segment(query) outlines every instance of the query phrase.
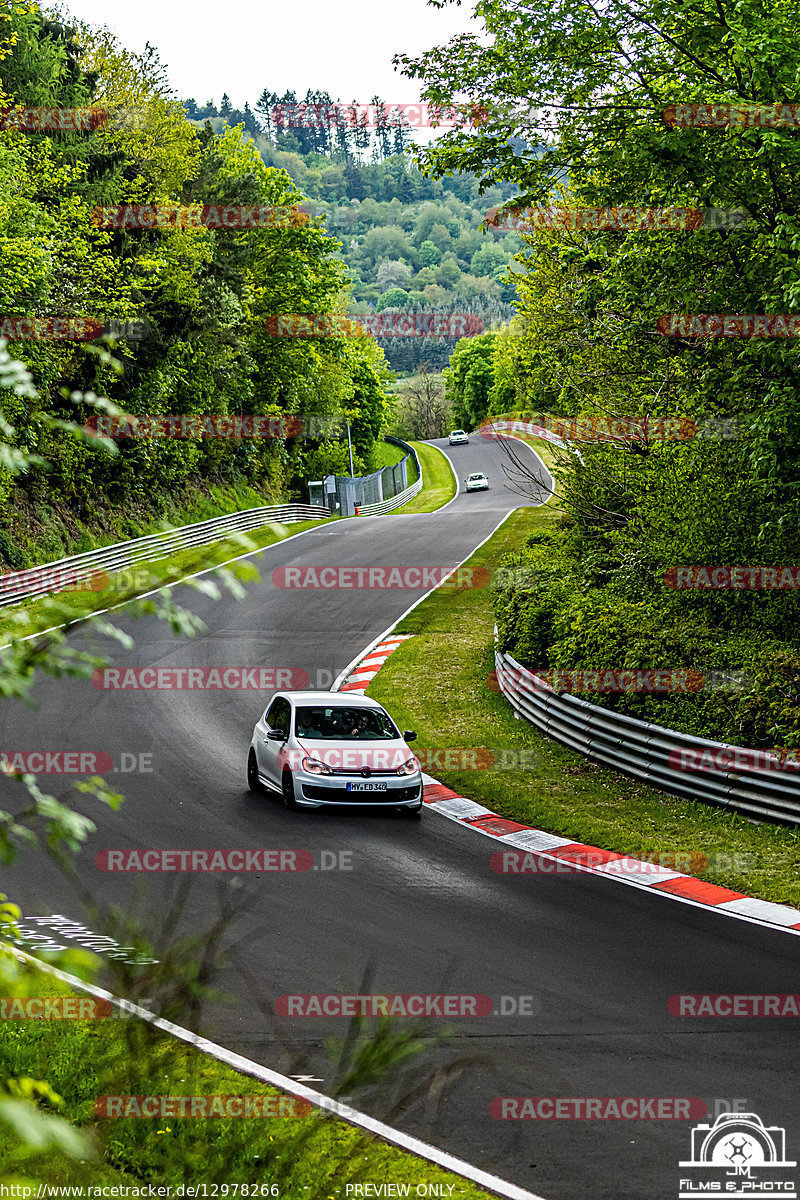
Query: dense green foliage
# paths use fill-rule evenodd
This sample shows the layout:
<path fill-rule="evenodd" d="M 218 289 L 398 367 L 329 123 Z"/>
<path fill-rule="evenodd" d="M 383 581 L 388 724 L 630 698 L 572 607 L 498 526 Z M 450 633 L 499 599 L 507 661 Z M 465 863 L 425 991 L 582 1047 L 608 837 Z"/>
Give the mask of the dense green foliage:
<path fill-rule="evenodd" d="M 16 483 L 0 468 L 0 560 L 14 561 L 14 512 L 45 503 L 89 519 L 97 495 L 117 505 L 151 505 L 189 480 L 255 483 L 266 497 L 305 496 L 304 479 L 344 465 L 345 446 L 306 439 L 124 439 L 115 457 L 98 444 L 65 439 L 41 423 L 41 412 L 64 417 L 75 390 L 105 395 L 133 414 L 234 414 L 351 416 L 358 471 L 371 467 L 373 447 L 385 422 L 387 369 L 383 353 L 372 338 L 284 339 L 267 335 L 264 320 L 272 312 L 334 312 L 346 306 L 346 274 L 336 256 L 337 242 L 314 220 L 234 232 L 211 227 L 102 230 L 92 220 L 93 207 L 127 204 L 201 204 L 294 205 L 305 198 L 285 170 L 267 165 L 240 129 L 199 129 L 170 95 L 153 50 L 139 57 L 123 50 L 108 33 L 48 21 L 34 4 L 7 7 L 0 25 L 0 106 L 49 107 L 94 106 L 134 111 L 135 119 L 86 132 L 32 133 L 8 129 L 0 133 L 0 316 L 146 320 L 150 337 L 113 345 L 115 364 L 102 344 L 46 340 L 13 342 L 13 353 L 30 367 L 39 397 L 0 400 L 0 413 L 16 430 L 16 444 L 48 461 L 48 470 L 34 464 Z"/>
<path fill-rule="evenodd" d="M 313 121 L 313 104 L 324 106 L 331 100 L 322 93 L 308 93 L 308 116 L 290 126 L 280 123 L 281 106 L 296 104 L 292 93 L 278 99 L 269 93 L 252 110 L 233 110 L 225 97 L 218 108 L 210 101 L 201 108 L 192 99 L 184 102 L 188 116 L 219 131 L 238 122 L 252 139 L 265 163 L 286 171 L 313 203 L 304 206 L 327 221 L 327 228 L 340 240 L 338 252 L 352 282 L 353 313 L 387 310 L 471 312 L 481 317 L 487 329 L 510 317 L 517 289 L 505 279 L 523 245 L 518 234 L 482 226 L 488 208 L 504 203 L 513 193 L 513 188 L 497 182 L 481 195 L 478 177 L 465 171 L 440 181 L 422 174 L 407 153 L 398 152 L 397 139 L 380 128 L 360 130 L 356 141 L 345 128 L 331 130 L 322 120 Z M 438 369 L 446 365 L 455 342 L 395 338 L 380 341 L 394 370 L 412 370 L 425 361 Z M 402 147 L 410 145 L 410 133 L 403 136 Z M 383 102 L 375 98 L 376 112 Z"/>
<path fill-rule="evenodd" d="M 656 331 L 657 318 L 670 313 L 795 313 L 800 292 L 800 140 L 792 124 L 670 129 L 661 117 L 668 104 L 793 103 L 800 74 L 800 17 L 785 0 L 769 6 L 758 0 L 691 7 L 665 0 L 635 10 L 621 0 L 597 9 L 539 0 L 522 8 L 490 0 L 478 5 L 491 39 L 467 36 L 405 63 L 406 73 L 424 78 L 428 102 L 479 104 L 487 117 L 477 132 L 452 131 L 417 157 L 438 176 L 458 170 L 481 172 L 487 185 L 501 177 L 517 186 L 516 204 L 575 206 L 712 206 L 747 209 L 753 222 L 728 231 L 536 231 L 525 237 L 518 317 L 494 339 L 490 378 L 468 389 L 455 367 L 478 353 L 461 347 L 450 375 L 454 403 L 473 419 L 512 410 L 598 418 L 748 418 L 736 438 L 667 440 L 630 433 L 565 456 L 559 484 L 569 524 L 558 550 L 547 550 L 555 568 L 518 593 L 505 587 L 497 600 L 504 641 L 531 666 L 725 666 L 756 671 L 758 683 L 742 695 L 703 695 L 683 701 L 624 696 L 613 702 L 685 728 L 758 744 L 793 745 L 800 741 L 800 639 L 796 591 L 675 591 L 665 586 L 664 570 L 679 565 L 800 564 L 800 350 L 795 339 L 665 338 Z M 548 147 L 541 155 L 519 155 L 510 135 L 521 132 Z"/>

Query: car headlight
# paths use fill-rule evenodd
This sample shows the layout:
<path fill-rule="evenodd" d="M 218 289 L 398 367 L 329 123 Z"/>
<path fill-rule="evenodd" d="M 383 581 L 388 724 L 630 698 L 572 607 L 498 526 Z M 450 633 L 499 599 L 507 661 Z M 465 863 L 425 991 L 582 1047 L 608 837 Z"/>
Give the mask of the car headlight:
<path fill-rule="evenodd" d="M 398 774 L 410 775 L 415 774 L 419 768 L 419 764 L 417 760 L 413 755 L 398 768 Z"/>
<path fill-rule="evenodd" d="M 332 775 L 333 771 L 328 765 L 318 760 L 308 757 L 303 757 L 301 765 L 303 770 L 313 775 Z"/>

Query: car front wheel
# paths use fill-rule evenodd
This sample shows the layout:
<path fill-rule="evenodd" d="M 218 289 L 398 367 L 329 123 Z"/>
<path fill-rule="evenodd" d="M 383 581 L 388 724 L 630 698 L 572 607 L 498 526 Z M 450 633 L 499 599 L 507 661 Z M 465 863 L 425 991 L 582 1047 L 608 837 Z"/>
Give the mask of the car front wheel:
<path fill-rule="evenodd" d="M 287 769 L 283 770 L 282 779 L 282 798 L 283 804 L 286 809 L 294 811 L 300 809 L 295 797 L 295 788 L 294 781 L 291 770 Z"/>
<path fill-rule="evenodd" d="M 256 793 L 262 792 L 264 790 L 258 775 L 257 764 L 254 751 L 251 749 L 248 756 L 247 767 L 247 784 L 249 791 Z"/>

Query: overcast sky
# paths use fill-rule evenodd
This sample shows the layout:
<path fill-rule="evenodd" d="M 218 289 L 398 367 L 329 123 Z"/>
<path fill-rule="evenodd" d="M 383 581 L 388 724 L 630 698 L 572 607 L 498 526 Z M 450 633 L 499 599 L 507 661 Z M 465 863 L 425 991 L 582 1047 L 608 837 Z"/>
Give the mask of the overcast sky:
<path fill-rule="evenodd" d="M 96 25 L 107 25 L 127 48 L 140 51 L 149 40 L 157 49 L 180 99 L 193 98 L 200 104 L 211 98 L 217 103 L 226 90 L 236 108 L 248 101 L 253 107 L 264 87 L 279 93 L 291 88 L 301 97 L 309 87 L 327 90 L 334 99 L 367 103 L 375 93 L 388 102 L 410 103 L 419 100 L 419 82 L 395 73 L 391 61 L 394 53 L 416 53 L 447 41 L 456 33 L 480 30 L 482 23 L 471 20 L 471 2 L 436 10 L 421 0 L 400 0 L 394 4 L 372 0 L 236 0 L 229 2 L 171 0 L 63 0 L 63 7 L 75 17 Z"/>

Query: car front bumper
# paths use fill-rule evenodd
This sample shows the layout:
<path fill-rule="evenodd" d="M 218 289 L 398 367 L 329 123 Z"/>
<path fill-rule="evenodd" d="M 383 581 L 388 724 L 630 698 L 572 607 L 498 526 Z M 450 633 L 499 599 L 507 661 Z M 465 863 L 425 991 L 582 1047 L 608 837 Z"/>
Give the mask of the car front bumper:
<path fill-rule="evenodd" d="M 343 806 L 361 805 L 417 807 L 422 797 L 422 776 L 378 777 L 368 781 L 358 777 L 336 777 L 312 776 L 304 772 L 296 772 L 294 776 L 296 802 L 304 807 Z M 346 785 L 367 782 L 386 784 L 385 790 L 348 790 Z"/>

